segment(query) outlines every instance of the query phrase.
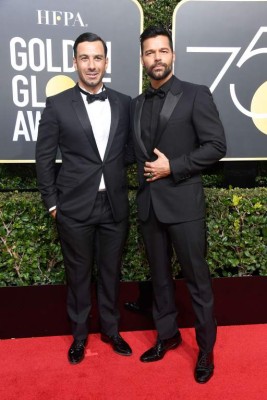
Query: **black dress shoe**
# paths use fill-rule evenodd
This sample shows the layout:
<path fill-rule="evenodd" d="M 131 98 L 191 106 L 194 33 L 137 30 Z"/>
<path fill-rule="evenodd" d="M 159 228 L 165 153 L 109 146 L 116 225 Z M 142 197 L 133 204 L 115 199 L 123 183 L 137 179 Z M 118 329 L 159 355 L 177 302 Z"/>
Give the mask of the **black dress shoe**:
<path fill-rule="evenodd" d="M 127 302 L 125 303 L 124 304 L 125 308 L 130 311 L 132 312 L 141 313 L 142 313 L 142 309 L 138 302 Z"/>
<path fill-rule="evenodd" d="M 68 352 L 68 359 L 71 364 L 76 364 L 80 362 L 84 359 L 85 346 L 86 346 L 87 339 L 83 339 L 85 340 L 74 340 Z"/>
<path fill-rule="evenodd" d="M 206 383 L 213 375 L 214 368 L 213 357 L 213 352 L 206 353 L 202 352 L 199 352 L 197 363 L 195 369 L 195 380 L 199 383 Z"/>
<path fill-rule="evenodd" d="M 181 344 L 182 340 L 180 332 L 178 331 L 174 336 L 168 339 L 162 340 L 158 338 L 156 343 L 154 347 L 151 348 L 141 355 L 140 360 L 143 362 L 152 362 L 157 361 L 162 359 L 167 351 L 176 348 Z"/>
<path fill-rule="evenodd" d="M 111 336 L 101 333 L 101 340 L 106 343 L 110 343 L 113 349 L 116 353 L 121 355 L 128 356 L 132 354 L 132 351 L 130 347 L 124 339 L 119 334 Z"/>
<path fill-rule="evenodd" d="M 124 303 L 124 306 L 127 310 L 135 313 L 147 315 L 152 317 L 152 310 L 150 306 L 148 305 L 144 305 L 138 302 L 138 301 L 134 301 L 132 302 L 128 302 Z"/>

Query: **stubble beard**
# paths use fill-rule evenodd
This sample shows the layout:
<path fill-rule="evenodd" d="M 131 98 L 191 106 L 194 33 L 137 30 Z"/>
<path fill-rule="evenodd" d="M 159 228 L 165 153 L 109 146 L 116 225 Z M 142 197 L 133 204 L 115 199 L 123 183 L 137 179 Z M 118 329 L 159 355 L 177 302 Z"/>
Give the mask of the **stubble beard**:
<path fill-rule="evenodd" d="M 84 78 L 81 74 L 80 79 L 86 88 L 88 88 L 88 90 L 93 89 L 97 87 L 102 85 L 102 81 L 104 74 L 103 74 L 95 81 L 90 81 Z"/>
<path fill-rule="evenodd" d="M 148 76 L 152 79 L 157 81 L 162 80 L 163 80 L 167 77 L 172 73 L 172 66 L 165 64 L 157 64 L 159 65 L 163 67 L 164 67 L 164 71 L 159 74 L 156 73 L 152 70 L 154 69 L 156 65 L 154 65 L 148 69 L 146 71 Z"/>

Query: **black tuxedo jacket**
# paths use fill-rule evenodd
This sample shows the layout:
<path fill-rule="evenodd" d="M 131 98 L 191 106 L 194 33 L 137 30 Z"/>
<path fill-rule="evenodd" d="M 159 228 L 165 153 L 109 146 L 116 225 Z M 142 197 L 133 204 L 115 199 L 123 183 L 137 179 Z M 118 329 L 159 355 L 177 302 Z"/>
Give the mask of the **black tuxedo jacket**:
<path fill-rule="evenodd" d="M 124 155 L 128 140 L 130 119 L 129 118 L 130 97 L 107 88 L 107 93 L 111 108 L 111 125 L 107 147 L 103 161 L 101 160 L 85 106 L 77 85 L 57 95 L 47 98 L 46 105 L 40 121 L 36 151 L 36 162 L 38 186 L 47 209 L 56 206 L 63 214 L 80 221 L 86 220 L 90 216 L 98 190 L 102 172 L 104 175 L 105 183 L 114 218 L 116 222 L 128 217 L 128 206 L 127 185 Z M 55 161 L 58 149 L 61 149 L 62 163 L 57 177 L 55 171 Z"/>
<path fill-rule="evenodd" d="M 163 223 L 176 223 L 196 220 L 205 216 L 205 203 L 200 173 L 209 166 L 216 162 L 225 155 L 226 149 L 224 130 L 210 92 L 207 87 L 182 81 L 174 77 L 172 85 L 167 95 L 162 110 L 158 118 L 158 125 L 153 148 L 158 148 L 170 160 L 171 173 L 168 177 L 148 183 L 144 175 L 144 163 L 148 160 L 156 160 L 156 155 L 148 154 L 141 137 L 141 127 L 140 123 L 143 105 L 145 100 L 144 93 L 132 101 L 132 128 L 134 148 L 138 166 L 139 189 L 137 197 L 139 218 L 144 221 L 148 218 L 151 201 L 157 218 Z"/>

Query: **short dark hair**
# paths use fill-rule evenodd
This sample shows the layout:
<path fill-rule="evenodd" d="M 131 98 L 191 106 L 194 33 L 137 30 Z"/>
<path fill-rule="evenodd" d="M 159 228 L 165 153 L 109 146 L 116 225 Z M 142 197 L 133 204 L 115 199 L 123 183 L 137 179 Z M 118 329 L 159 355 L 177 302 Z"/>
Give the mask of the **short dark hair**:
<path fill-rule="evenodd" d="M 101 41 L 102 43 L 103 44 L 105 57 L 107 56 L 107 47 L 105 42 L 102 38 L 95 34 L 93 33 L 87 32 L 82 34 L 75 40 L 75 42 L 73 48 L 74 56 L 76 59 L 77 51 L 77 47 L 79 43 L 86 42 L 90 42 Z"/>
<path fill-rule="evenodd" d="M 165 36 L 168 38 L 170 47 L 173 53 L 173 45 L 171 33 L 167 29 L 162 26 L 158 25 L 159 26 L 153 25 L 155 26 L 150 26 L 146 28 L 140 36 L 141 50 L 142 55 L 143 53 L 143 44 L 145 40 L 151 38 L 161 35 L 161 36 Z"/>

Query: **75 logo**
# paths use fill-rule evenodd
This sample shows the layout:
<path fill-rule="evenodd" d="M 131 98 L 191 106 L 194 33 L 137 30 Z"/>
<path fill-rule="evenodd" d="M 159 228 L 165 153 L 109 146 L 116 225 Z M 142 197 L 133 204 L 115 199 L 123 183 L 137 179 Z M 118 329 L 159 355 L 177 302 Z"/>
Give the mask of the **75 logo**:
<path fill-rule="evenodd" d="M 267 33 L 267 26 L 261 26 L 239 59 L 238 58 L 241 52 L 241 47 L 187 47 L 187 53 L 230 53 L 230 55 L 210 87 L 211 92 L 215 92 L 214 91 L 230 67 L 235 61 L 238 68 L 240 68 L 250 59 L 260 54 L 267 53 L 267 47 L 255 48 L 262 35 Z M 251 110 L 246 109 L 240 102 L 236 93 L 235 84 L 231 82 L 229 88 L 232 101 L 238 110 L 243 114 L 253 119 L 254 124 L 264 133 L 267 134 L 267 79 L 257 90 L 254 95 L 251 104 Z"/>

